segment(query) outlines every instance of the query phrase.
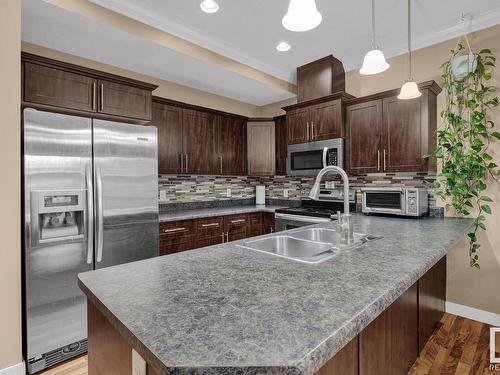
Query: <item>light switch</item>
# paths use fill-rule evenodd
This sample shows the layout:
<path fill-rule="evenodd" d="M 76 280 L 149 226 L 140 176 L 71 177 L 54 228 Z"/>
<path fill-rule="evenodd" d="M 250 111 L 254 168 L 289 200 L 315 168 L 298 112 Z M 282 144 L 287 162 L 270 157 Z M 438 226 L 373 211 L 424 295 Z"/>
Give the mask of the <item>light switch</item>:
<path fill-rule="evenodd" d="M 167 199 L 167 197 L 166 190 L 160 190 L 160 201 L 166 201 Z"/>
<path fill-rule="evenodd" d="M 283 189 L 283 196 L 284 198 L 288 198 L 289 196 L 289 190 L 287 189 Z"/>
<path fill-rule="evenodd" d="M 230 188 L 227 188 L 226 195 L 228 198 L 232 196 L 232 193 Z"/>
<path fill-rule="evenodd" d="M 132 350 L 132 375 L 146 375 L 146 363 L 144 359 L 133 349 Z"/>

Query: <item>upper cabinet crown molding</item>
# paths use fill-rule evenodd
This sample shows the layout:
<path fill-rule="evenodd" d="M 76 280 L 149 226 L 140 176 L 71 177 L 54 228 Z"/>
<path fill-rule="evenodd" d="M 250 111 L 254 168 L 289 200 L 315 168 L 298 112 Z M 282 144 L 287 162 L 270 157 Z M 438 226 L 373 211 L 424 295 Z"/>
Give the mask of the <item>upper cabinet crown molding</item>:
<path fill-rule="evenodd" d="M 293 110 L 302 108 L 310 106 L 340 99 L 343 103 L 351 100 L 355 98 L 354 96 L 345 92 L 337 92 L 332 94 L 318 98 L 305 101 L 291 105 L 283 107 L 281 108 L 285 111 L 288 112 Z"/>

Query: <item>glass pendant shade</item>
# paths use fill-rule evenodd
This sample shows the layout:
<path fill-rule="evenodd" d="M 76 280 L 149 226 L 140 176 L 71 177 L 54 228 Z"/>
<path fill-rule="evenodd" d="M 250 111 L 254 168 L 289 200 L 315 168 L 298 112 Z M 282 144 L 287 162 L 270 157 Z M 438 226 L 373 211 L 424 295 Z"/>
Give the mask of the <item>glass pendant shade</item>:
<path fill-rule="evenodd" d="M 390 65 L 386 60 L 383 52 L 377 49 L 375 49 L 370 51 L 365 55 L 364 59 L 363 64 L 359 72 L 364 75 L 372 75 L 380 73 L 388 69 Z"/>
<path fill-rule="evenodd" d="M 200 7 L 204 13 L 214 13 L 218 11 L 219 9 L 219 5 L 213 0 L 204 0 L 200 3 Z"/>
<path fill-rule="evenodd" d="M 290 0 L 288 10 L 282 20 L 282 23 L 285 28 L 291 31 L 298 32 L 304 32 L 313 29 L 319 25 L 322 20 L 322 16 L 317 9 L 315 0 Z"/>
<path fill-rule="evenodd" d="M 421 96 L 422 94 L 419 90 L 418 86 L 413 80 L 409 80 L 405 82 L 401 88 L 400 94 L 396 97 L 399 99 L 405 100 L 417 98 Z"/>

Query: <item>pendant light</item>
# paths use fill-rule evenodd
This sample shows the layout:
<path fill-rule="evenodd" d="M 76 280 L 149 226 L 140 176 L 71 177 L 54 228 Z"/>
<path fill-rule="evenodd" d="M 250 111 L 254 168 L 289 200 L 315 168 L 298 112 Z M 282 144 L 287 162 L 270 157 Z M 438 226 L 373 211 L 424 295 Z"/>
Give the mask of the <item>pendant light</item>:
<path fill-rule="evenodd" d="M 408 50 L 409 72 L 409 77 L 407 81 L 402 85 L 400 93 L 398 96 L 398 99 L 402 99 L 404 100 L 417 98 L 422 95 L 419 90 L 418 86 L 415 82 L 412 77 L 412 65 L 411 42 L 411 5 L 410 0 L 408 0 Z"/>
<path fill-rule="evenodd" d="M 388 69 L 390 66 L 387 62 L 383 53 L 376 44 L 375 31 L 375 0 L 372 0 L 372 50 L 367 53 L 364 58 L 362 68 L 358 71 L 363 75 L 372 75 L 380 73 Z"/>
<path fill-rule="evenodd" d="M 296 32 L 304 32 L 315 28 L 322 22 L 322 15 L 317 9 L 315 0 L 290 0 L 288 11 L 282 19 L 282 25 L 288 30 Z"/>

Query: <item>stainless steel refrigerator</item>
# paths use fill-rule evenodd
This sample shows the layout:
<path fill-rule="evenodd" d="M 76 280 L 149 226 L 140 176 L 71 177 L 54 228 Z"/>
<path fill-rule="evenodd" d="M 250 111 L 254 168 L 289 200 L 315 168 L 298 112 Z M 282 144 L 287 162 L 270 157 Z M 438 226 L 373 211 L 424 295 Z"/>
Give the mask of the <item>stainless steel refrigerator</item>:
<path fill-rule="evenodd" d="M 44 112 L 26 108 L 23 112 L 24 172 L 24 248 L 23 254 L 24 274 L 24 353 L 29 372 L 33 373 L 87 351 L 86 299 L 76 284 L 78 273 L 151 257 L 158 255 L 157 140 L 156 128 Z"/>

